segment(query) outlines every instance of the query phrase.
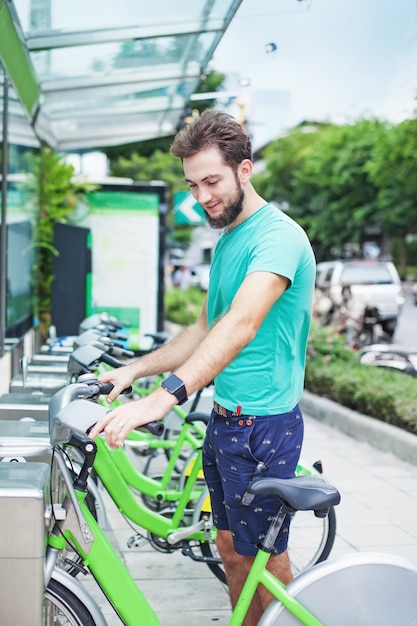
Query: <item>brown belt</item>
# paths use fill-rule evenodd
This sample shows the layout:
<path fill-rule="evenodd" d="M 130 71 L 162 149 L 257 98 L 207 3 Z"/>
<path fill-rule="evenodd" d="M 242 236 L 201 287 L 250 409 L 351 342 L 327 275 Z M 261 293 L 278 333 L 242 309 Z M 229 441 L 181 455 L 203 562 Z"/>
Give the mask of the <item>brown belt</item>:
<path fill-rule="evenodd" d="M 231 411 L 220 405 L 214 401 L 213 406 L 215 413 L 223 417 L 230 418 L 238 418 L 237 423 L 240 426 L 251 426 L 256 418 L 255 416 L 242 415 L 239 413 Z"/>
<path fill-rule="evenodd" d="M 233 412 L 225 408 L 214 401 L 213 406 L 214 410 L 217 414 L 222 416 L 225 417 L 237 417 L 240 415 L 236 412 Z"/>

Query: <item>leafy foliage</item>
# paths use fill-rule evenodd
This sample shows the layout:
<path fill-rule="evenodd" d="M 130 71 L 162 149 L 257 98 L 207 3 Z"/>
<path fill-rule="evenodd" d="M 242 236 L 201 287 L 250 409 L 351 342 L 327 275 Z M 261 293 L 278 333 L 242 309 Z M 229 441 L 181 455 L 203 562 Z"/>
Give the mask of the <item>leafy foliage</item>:
<path fill-rule="evenodd" d="M 400 255 L 400 273 L 405 274 L 406 256 L 406 237 L 411 232 L 416 232 L 417 216 L 417 180 L 416 176 L 417 166 L 417 118 L 403 122 L 393 127 L 380 138 L 376 144 L 372 160 L 369 160 L 366 167 L 370 177 L 377 189 L 381 218 L 385 230 L 402 241 L 402 247 Z"/>
<path fill-rule="evenodd" d="M 192 324 L 197 320 L 201 313 L 202 308 L 206 295 L 203 291 L 195 287 L 190 287 L 184 291 L 176 286 L 165 294 L 165 315 L 166 319 L 180 325 L 185 326 Z"/>
<path fill-rule="evenodd" d="M 306 125 L 293 129 L 285 136 L 271 143 L 263 152 L 266 163 L 266 170 L 253 178 L 255 185 L 265 198 L 287 203 L 290 213 L 307 231 L 319 260 L 343 255 L 343 247 L 347 242 L 359 245 L 378 234 L 386 248 L 383 253 L 388 253 L 387 244 L 388 235 L 400 238 L 402 242 L 402 273 L 405 274 L 405 234 L 417 233 L 417 184 L 415 174 L 417 162 L 417 120 L 408 120 L 392 127 L 376 119 L 361 119 L 353 123 L 340 126 L 317 124 Z"/>
<path fill-rule="evenodd" d="M 417 434 L 417 407 L 415 401 L 417 389 L 417 379 L 393 369 L 364 365 L 360 363 L 356 352 L 344 345 L 344 340 L 329 327 L 325 328 L 314 323 L 311 330 L 308 347 L 305 386 L 307 390 L 317 395 L 325 397 L 351 409 L 394 425 Z"/>
<path fill-rule="evenodd" d="M 31 201 L 30 211 L 32 216 L 34 227 L 33 245 L 35 249 L 35 258 L 33 266 L 33 274 L 34 314 L 47 329 L 51 312 L 52 285 L 54 280 L 53 269 L 53 261 L 58 252 L 54 246 L 55 223 L 60 222 L 66 223 L 71 222 L 71 217 L 81 196 L 87 191 L 95 189 L 95 185 L 88 184 L 74 179 L 74 168 L 61 159 L 61 157 L 48 148 L 42 147 L 38 154 L 28 154 L 33 175 L 24 185 L 29 194 Z"/>

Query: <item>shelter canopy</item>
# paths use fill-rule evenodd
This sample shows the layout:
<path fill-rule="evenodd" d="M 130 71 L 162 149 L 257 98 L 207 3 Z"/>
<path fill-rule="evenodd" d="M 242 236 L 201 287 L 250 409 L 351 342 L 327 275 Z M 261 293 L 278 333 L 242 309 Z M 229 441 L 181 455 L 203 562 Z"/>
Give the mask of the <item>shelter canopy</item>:
<path fill-rule="evenodd" d="M 12 83 L 13 90 L 19 97 L 38 137 L 55 149 L 70 151 L 130 143 L 174 134 L 187 105 L 223 35 L 240 5 L 242 0 L 120 0 L 73 0 L 66 2 L 59 0 L 0 0 L 0 58 Z"/>

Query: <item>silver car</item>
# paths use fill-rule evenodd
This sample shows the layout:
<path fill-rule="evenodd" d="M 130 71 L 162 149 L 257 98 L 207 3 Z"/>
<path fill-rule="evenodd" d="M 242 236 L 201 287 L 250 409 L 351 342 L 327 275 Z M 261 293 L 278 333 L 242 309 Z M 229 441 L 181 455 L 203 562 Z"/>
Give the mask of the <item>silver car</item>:
<path fill-rule="evenodd" d="M 323 296 L 327 298 L 338 308 L 342 303 L 342 290 L 348 286 L 358 308 L 376 307 L 380 324 L 384 332 L 392 338 L 395 331 L 399 314 L 404 303 L 404 297 L 401 282 L 397 271 L 393 263 L 389 261 L 373 260 L 341 260 L 317 263 L 316 287 Z"/>

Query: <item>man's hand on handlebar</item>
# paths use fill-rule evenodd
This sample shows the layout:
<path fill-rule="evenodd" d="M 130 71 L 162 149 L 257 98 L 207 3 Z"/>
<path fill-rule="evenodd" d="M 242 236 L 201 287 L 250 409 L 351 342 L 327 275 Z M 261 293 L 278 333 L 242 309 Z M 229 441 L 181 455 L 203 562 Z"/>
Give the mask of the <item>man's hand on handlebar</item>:
<path fill-rule="evenodd" d="M 158 388 L 148 396 L 136 401 L 130 401 L 110 411 L 96 423 L 89 433 L 89 437 L 92 439 L 104 431 L 107 443 L 112 448 L 116 448 L 122 445 L 126 437 L 131 430 L 138 428 L 154 421 L 158 421 L 162 419 L 176 403 L 176 398 L 162 388 Z M 109 372 L 105 374 L 109 377 L 114 372 Z M 109 380 L 113 383 L 113 378 Z"/>
<path fill-rule="evenodd" d="M 112 391 L 108 395 L 106 399 L 110 405 L 119 395 L 124 390 L 131 386 L 135 379 L 132 375 L 128 367 L 126 366 L 116 369 L 115 369 L 100 373 L 98 379 L 102 382 L 111 382 L 114 386 Z"/>

